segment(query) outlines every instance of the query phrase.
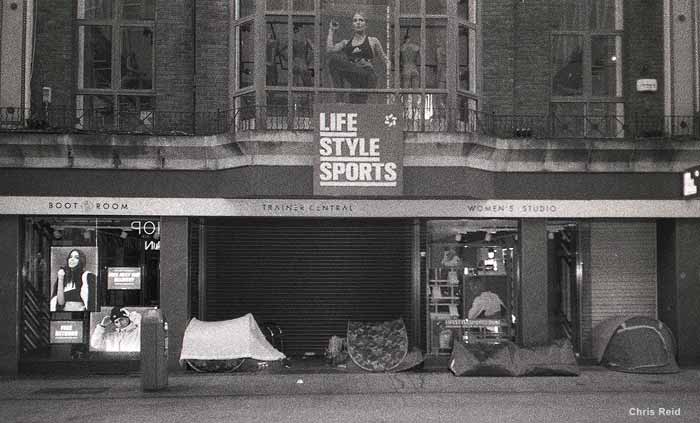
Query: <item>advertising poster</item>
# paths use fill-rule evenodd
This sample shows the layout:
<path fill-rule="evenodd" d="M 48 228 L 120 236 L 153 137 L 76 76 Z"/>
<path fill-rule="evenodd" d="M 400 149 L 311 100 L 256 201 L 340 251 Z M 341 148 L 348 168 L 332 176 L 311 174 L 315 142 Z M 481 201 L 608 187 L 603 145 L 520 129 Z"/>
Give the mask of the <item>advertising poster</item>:
<path fill-rule="evenodd" d="M 355 195 L 401 195 L 403 190 L 403 162 L 404 146 L 400 106 L 375 104 L 358 106 L 347 104 L 317 104 L 314 115 L 317 121 L 315 126 L 314 195 L 348 196 Z"/>
<path fill-rule="evenodd" d="M 84 342 L 84 336 L 83 321 L 68 320 L 50 321 L 50 344 L 80 344 Z"/>
<path fill-rule="evenodd" d="M 141 322 L 143 315 L 148 311 L 153 309 L 153 307 L 138 307 L 122 306 L 118 307 L 102 306 L 99 312 L 90 313 L 90 345 L 89 350 L 95 352 L 124 353 L 140 353 Z"/>
<path fill-rule="evenodd" d="M 321 38 L 324 42 L 324 52 L 321 56 L 323 73 L 322 86 L 340 89 L 377 89 L 391 87 L 390 67 L 388 65 L 393 47 L 391 44 L 392 36 L 391 18 L 394 12 L 392 2 L 384 0 L 362 0 L 350 2 L 341 0 L 323 0 L 321 4 Z M 367 93 L 338 93 L 335 101 L 354 103 L 373 103 Z M 327 40 L 332 40 L 331 46 L 325 45 Z"/>
<path fill-rule="evenodd" d="M 108 267 L 107 272 L 107 288 L 110 290 L 137 290 L 141 289 L 141 269 L 138 267 Z"/>
<path fill-rule="evenodd" d="M 51 247 L 51 278 L 50 311 L 54 312 L 63 311 L 91 311 L 91 299 L 96 295 L 97 267 L 97 246 L 86 247 L 81 246 L 77 247 L 72 246 L 68 247 L 60 247 Z"/>

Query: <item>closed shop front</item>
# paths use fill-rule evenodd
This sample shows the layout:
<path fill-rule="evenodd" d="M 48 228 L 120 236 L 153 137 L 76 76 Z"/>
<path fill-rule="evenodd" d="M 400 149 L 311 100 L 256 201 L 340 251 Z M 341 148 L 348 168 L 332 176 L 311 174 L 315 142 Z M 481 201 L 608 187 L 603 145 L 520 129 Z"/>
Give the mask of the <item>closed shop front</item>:
<path fill-rule="evenodd" d="M 582 303 L 583 337 L 583 351 L 587 356 L 590 352 L 592 328 L 602 321 L 613 316 L 626 315 L 644 316 L 657 318 L 657 261 L 656 222 L 652 220 L 637 221 L 631 220 L 617 221 L 591 221 L 589 235 L 590 255 L 587 261 L 584 256 L 584 282 Z"/>
<path fill-rule="evenodd" d="M 322 354 L 332 335 L 345 336 L 348 320 L 388 320 L 402 317 L 411 332 L 412 256 L 413 228 L 411 220 L 367 219 L 296 219 L 210 218 L 203 221 L 200 246 L 203 259 L 199 280 L 200 317 L 205 320 L 223 320 L 252 312 L 259 324 L 274 322 L 283 330 L 285 355 L 296 356 L 311 353 Z"/>

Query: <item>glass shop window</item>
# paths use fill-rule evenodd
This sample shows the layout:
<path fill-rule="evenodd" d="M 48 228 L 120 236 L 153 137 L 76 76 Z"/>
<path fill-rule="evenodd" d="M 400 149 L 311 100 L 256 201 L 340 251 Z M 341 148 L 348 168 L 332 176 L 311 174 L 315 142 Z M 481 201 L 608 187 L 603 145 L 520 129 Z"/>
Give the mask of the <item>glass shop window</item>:
<path fill-rule="evenodd" d="M 25 219 L 22 273 L 23 299 L 22 361 L 43 360 L 137 359 L 140 351 L 140 324 L 143 313 L 159 305 L 160 224 L 159 218 L 122 218 L 106 219 L 63 217 L 33 217 Z M 73 203 L 64 203 L 65 208 Z"/>
<path fill-rule="evenodd" d="M 517 220 L 494 219 L 474 220 L 431 220 L 427 222 L 426 282 L 425 286 L 427 327 L 427 345 L 429 353 L 435 355 L 448 354 L 455 342 L 479 342 L 494 343 L 514 339 L 516 324 L 515 312 L 516 308 L 517 248 L 518 224 Z"/>

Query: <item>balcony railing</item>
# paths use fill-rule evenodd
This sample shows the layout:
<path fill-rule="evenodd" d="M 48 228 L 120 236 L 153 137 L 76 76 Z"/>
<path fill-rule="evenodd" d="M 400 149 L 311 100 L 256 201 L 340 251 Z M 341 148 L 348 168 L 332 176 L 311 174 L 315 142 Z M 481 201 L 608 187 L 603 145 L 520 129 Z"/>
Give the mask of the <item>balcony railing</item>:
<path fill-rule="evenodd" d="M 90 109 L 78 110 L 62 107 L 44 107 L 37 109 L 0 108 L 0 131 L 39 132 L 108 133 L 166 135 L 208 135 L 233 132 L 256 131 L 312 131 L 315 123 L 312 109 L 284 105 L 280 106 L 254 106 L 214 112 L 182 112 L 153 110 L 116 112 L 111 109 Z M 586 116 L 553 114 L 541 115 L 504 115 L 461 109 L 438 108 L 430 109 L 404 107 L 404 132 L 471 133 L 503 138 L 548 138 L 553 139 L 584 138 L 607 139 L 698 137 L 700 133 L 700 116 L 660 116 L 650 115 L 616 116 Z"/>

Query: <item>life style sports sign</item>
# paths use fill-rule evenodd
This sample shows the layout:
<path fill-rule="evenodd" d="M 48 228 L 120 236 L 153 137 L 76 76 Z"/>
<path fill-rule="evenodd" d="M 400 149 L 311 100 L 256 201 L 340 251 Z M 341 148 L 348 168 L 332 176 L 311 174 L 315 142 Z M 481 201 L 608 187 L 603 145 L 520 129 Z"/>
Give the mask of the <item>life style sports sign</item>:
<path fill-rule="evenodd" d="M 361 105 L 341 104 L 316 104 L 314 114 L 315 120 L 314 195 L 343 196 L 386 196 L 401 195 L 403 191 L 403 163 L 404 149 L 403 126 L 401 107 L 394 105 L 366 104 Z"/>

